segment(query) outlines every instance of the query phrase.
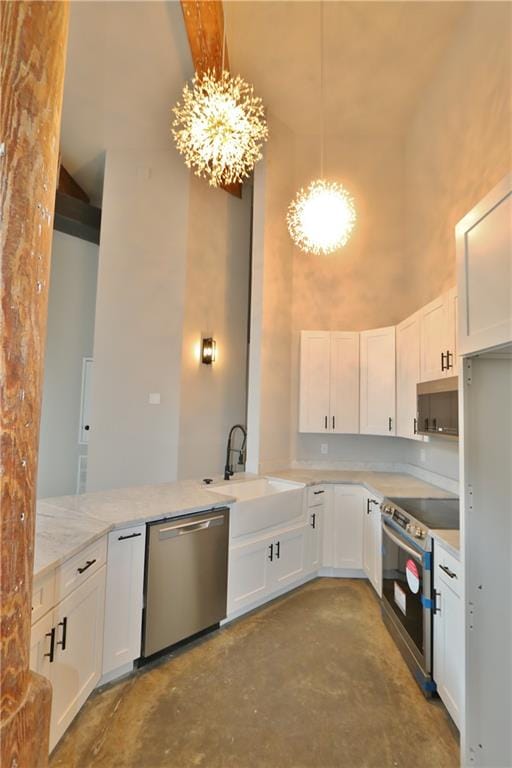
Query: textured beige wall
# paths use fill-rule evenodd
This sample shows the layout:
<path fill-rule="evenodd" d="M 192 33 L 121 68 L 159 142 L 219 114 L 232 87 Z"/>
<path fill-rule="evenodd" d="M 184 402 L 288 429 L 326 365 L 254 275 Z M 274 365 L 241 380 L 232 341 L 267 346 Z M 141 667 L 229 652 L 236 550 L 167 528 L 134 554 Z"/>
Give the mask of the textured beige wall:
<path fill-rule="evenodd" d="M 512 4 L 505 2 L 473 2 L 469 9 L 434 77 L 423 93 L 407 136 L 406 151 L 406 198 L 405 219 L 406 252 L 415 272 L 415 293 L 421 305 L 455 283 L 455 250 L 454 229 L 456 222 L 482 198 L 512 167 L 511 132 L 512 67 L 511 54 L 512 26 Z"/>
<path fill-rule="evenodd" d="M 290 460 L 291 422 L 290 400 L 291 382 L 290 359 L 292 320 L 293 247 L 286 228 L 286 210 L 294 190 L 294 135 L 285 125 L 269 116 L 269 141 L 266 148 L 264 165 L 258 168 L 255 183 L 255 206 L 253 230 L 253 287 L 251 311 L 251 349 L 249 407 L 249 466 L 254 471 L 262 471 L 288 465 Z"/>
<path fill-rule="evenodd" d="M 181 376 L 180 420 L 178 454 L 178 478 L 206 477 L 223 471 L 228 430 L 236 423 L 246 424 L 246 382 L 251 216 L 251 187 L 245 184 L 241 201 L 221 190 L 213 189 L 205 182 L 192 175 L 190 181 L 186 281 Z M 213 336 L 217 342 L 217 361 L 210 366 L 200 363 L 199 346 L 203 336 Z"/>

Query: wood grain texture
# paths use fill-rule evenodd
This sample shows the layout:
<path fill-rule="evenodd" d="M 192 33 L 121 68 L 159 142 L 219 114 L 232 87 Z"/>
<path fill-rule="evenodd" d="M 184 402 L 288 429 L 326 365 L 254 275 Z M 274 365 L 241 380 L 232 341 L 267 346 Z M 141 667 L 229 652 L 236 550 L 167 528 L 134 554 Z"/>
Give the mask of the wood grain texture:
<path fill-rule="evenodd" d="M 181 0 L 181 4 L 194 67 L 197 73 L 202 74 L 210 70 L 221 73 L 223 64 L 225 70 L 229 70 L 229 58 L 227 44 L 224 40 L 224 17 L 222 0 Z M 240 199 L 242 195 L 242 187 L 240 183 L 225 185 L 221 188 Z"/>
<path fill-rule="evenodd" d="M 37 465 L 52 228 L 57 172 L 60 123 L 69 7 L 66 2 L 2 2 L 0 23 L 2 56 L 1 84 L 2 100 L 0 137 L 3 144 L 0 210 L 2 225 L 1 239 L 0 384 L 1 423 L 0 451 L 1 555 L 0 571 L 1 583 L 0 712 L 1 766 L 43 766 L 47 760 L 50 692 L 50 684 L 29 672 L 29 656 Z"/>

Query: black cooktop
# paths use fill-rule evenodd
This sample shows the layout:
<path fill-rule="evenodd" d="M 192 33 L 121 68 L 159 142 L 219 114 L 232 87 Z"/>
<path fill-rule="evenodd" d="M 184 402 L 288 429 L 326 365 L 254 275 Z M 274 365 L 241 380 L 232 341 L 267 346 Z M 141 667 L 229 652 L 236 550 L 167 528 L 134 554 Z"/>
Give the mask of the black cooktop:
<path fill-rule="evenodd" d="M 389 498 L 389 501 L 413 517 L 428 528 L 433 530 L 437 529 L 454 530 L 459 530 L 459 499 L 455 498 L 446 499 L 404 498 Z"/>

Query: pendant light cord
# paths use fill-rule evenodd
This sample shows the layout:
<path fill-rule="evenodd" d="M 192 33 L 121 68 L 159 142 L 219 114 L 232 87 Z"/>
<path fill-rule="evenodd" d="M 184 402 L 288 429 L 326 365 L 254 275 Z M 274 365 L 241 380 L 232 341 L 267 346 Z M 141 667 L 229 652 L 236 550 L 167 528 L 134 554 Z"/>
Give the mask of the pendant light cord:
<path fill-rule="evenodd" d="M 321 106 L 321 170 L 320 176 L 323 180 L 324 172 L 324 148 L 325 134 L 324 105 L 324 2 L 321 0 L 320 7 L 320 12 L 321 16 L 320 23 L 320 74 Z"/>

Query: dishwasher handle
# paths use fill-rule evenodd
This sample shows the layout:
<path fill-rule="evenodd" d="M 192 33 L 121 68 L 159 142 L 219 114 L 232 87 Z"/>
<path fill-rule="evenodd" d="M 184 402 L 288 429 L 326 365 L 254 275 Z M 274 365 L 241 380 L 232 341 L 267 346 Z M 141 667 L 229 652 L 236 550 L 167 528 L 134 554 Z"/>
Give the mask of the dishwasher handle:
<path fill-rule="evenodd" d="M 222 525 L 224 521 L 224 515 L 219 515 L 196 522 L 190 521 L 182 522 L 159 529 L 158 534 L 159 540 L 175 537 L 207 529 L 216 526 Z"/>

